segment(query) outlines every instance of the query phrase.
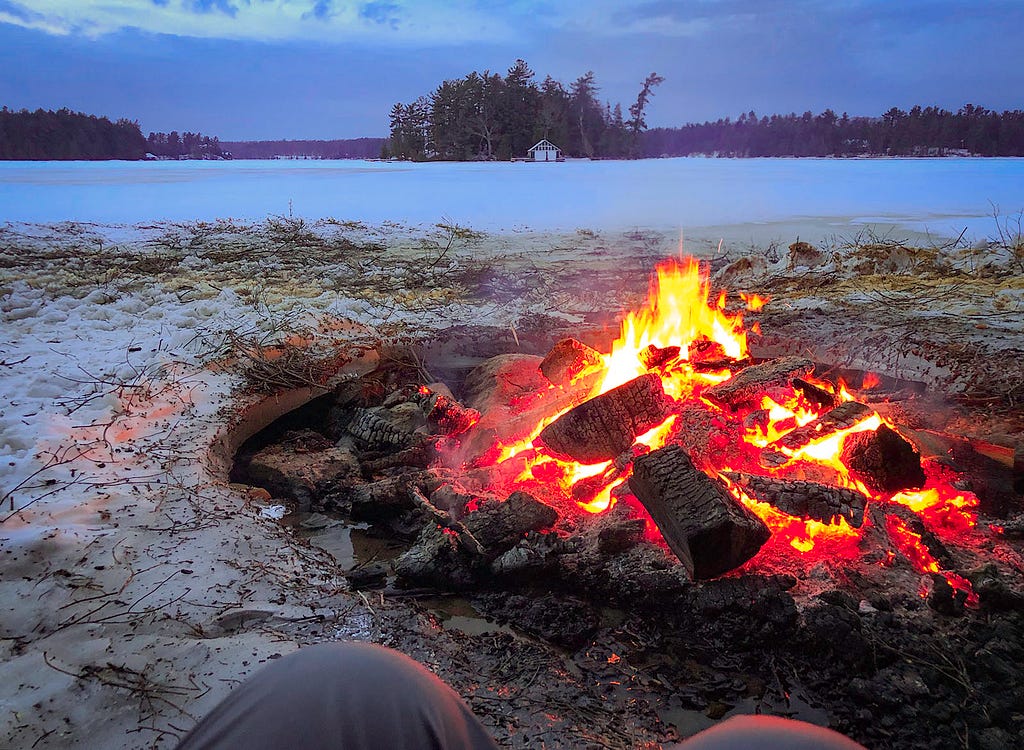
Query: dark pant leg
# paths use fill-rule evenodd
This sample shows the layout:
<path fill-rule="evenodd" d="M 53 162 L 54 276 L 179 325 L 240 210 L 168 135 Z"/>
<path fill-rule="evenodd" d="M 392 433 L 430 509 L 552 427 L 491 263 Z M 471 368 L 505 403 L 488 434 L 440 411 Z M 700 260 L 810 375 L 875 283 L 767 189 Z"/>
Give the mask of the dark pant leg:
<path fill-rule="evenodd" d="M 680 750 L 866 750 L 863 746 L 832 730 L 803 722 L 779 717 L 760 715 L 744 715 L 730 718 L 715 726 L 701 732 L 676 746 Z"/>
<path fill-rule="evenodd" d="M 236 689 L 183 739 L 177 750 L 292 750 L 493 750 L 497 747 L 456 693 L 418 663 L 400 653 L 366 643 L 335 643 L 309 646 L 269 664 Z"/>

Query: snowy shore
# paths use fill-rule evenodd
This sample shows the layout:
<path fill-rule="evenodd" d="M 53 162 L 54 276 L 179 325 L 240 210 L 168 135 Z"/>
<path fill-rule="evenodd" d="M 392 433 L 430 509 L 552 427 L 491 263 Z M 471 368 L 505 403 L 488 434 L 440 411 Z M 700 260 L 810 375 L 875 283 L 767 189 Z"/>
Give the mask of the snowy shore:
<path fill-rule="evenodd" d="M 335 561 L 326 553 L 298 542 L 264 511 L 273 500 L 228 482 L 227 467 L 237 441 L 317 391 L 300 383 L 284 397 L 257 381 L 241 353 L 295 341 L 314 354 L 341 351 L 352 358 L 338 376 L 372 367 L 379 342 L 426 342 L 461 326 L 489 326 L 513 351 L 518 327 L 532 315 L 573 325 L 598 325 L 637 301 L 654 262 L 679 251 L 678 231 L 483 234 L 453 226 L 402 226 L 276 218 L 260 222 L 161 223 L 148 225 L 10 224 L 0 227 L 0 310 L 6 334 L 0 344 L 0 379 L 6 399 L 0 410 L 3 566 L 0 605 L 0 702 L 5 707 L 0 732 L 16 747 L 167 747 L 258 664 L 310 641 L 345 637 L 388 642 L 381 614 L 390 606 L 350 592 Z M 774 298 L 761 316 L 765 347 L 790 346 L 858 364 L 869 361 L 951 392 L 973 393 L 982 379 L 994 390 L 981 396 L 1019 400 L 1024 339 L 1024 259 L 998 246 L 892 238 L 837 239 L 812 265 L 793 265 L 786 249 L 794 234 L 758 246 L 742 241 L 743 229 L 719 245 L 711 236 L 686 244 L 685 251 L 707 259 L 726 288 L 766 292 Z M 985 437 L 995 440 L 1018 434 L 1010 423 L 989 423 Z"/>

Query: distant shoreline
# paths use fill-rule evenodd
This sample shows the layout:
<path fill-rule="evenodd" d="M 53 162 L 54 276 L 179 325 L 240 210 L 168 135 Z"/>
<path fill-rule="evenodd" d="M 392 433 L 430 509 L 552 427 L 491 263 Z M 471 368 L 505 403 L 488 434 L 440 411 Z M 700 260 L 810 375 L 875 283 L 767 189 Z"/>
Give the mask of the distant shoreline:
<path fill-rule="evenodd" d="M 906 160 L 916 161 L 974 159 L 995 160 L 1022 160 L 1024 156 L 1007 156 L 964 153 L 934 155 L 911 155 L 865 154 L 836 156 L 832 155 L 813 155 L 745 156 L 729 154 L 697 154 L 628 158 L 604 157 L 570 157 L 558 163 L 573 162 L 637 162 L 673 159 L 740 160 L 782 161 L 787 160 L 812 161 L 816 160 L 831 161 Z M 131 159 L 10 159 L 0 158 L 0 163 L 95 163 L 118 162 L 130 163 L 203 162 L 295 161 L 337 161 L 344 162 L 359 161 L 401 164 L 455 164 L 546 163 L 523 159 L 503 160 L 385 159 L 370 157 L 328 157 L 284 156 L 280 155 L 264 157 L 180 158 L 167 157 Z"/>

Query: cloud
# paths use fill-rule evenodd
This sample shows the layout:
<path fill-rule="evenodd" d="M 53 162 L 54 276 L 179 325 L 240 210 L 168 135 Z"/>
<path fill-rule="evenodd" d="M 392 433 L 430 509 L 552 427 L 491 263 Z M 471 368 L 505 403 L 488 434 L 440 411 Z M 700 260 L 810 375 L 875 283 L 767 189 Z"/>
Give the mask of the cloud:
<path fill-rule="evenodd" d="M 413 0 L 30 0 L 4 0 L 0 0 L 0 22 L 60 34 L 78 34 L 94 38 L 128 29 L 187 37 L 276 41 L 304 40 L 342 43 L 355 40 L 405 42 L 457 43 L 469 41 L 496 41 L 512 39 L 517 31 L 507 15 L 491 13 L 484 3 L 468 0 L 438 3 Z"/>
<path fill-rule="evenodd" d="M 710 19 L 718 15 L 717 7 L 753 0 L 698 0 L 693 7 L 708 8 L 706 12 L 680 11 L 682 3 L 665 0 L 589 0 L 585 3 L 553 0 L 0 0 L 0 22 L 64 34 L 73 33 L 96 37 L 126 29 L 191 37 L 265 40 L 289 40 L 426 42 L 455 45 L 470 42 L 519 42 L 527 35 L 565 31 L 609 36 L 644 32 L 668 37 L 707 31 Z"/>

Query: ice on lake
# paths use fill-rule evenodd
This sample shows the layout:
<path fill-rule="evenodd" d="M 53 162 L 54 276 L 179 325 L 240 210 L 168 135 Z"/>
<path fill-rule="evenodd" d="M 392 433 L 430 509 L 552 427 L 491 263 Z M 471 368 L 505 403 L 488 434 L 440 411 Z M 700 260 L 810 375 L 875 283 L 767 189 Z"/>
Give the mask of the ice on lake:
<path fill-rule="evenodd" d="M 0 162 L 0 220 L 49 223 L 67 220 L 113 223 L 231 218 L 257 219 L 290 213 L 309 218 L 331 217 L 377 224 L 389 221 L 415 225 L 447 220 L 488 231 L 656 228 L 684 230 L 743 226 L 755 234 L 757 227 L 806 226 L 845 232 L 870 223 L 944 235 L 986 236 L 994 232 L 993 204 L 1008 216 L 1024 210 L 1024 159 L 728 159 L 676 158 L 634 161 L 569 161 L 562 163 L 414 163 L 355 161 L 101 162 Z"/>

